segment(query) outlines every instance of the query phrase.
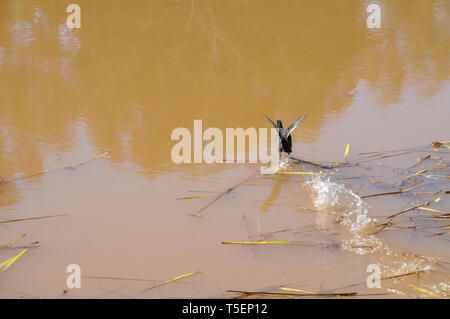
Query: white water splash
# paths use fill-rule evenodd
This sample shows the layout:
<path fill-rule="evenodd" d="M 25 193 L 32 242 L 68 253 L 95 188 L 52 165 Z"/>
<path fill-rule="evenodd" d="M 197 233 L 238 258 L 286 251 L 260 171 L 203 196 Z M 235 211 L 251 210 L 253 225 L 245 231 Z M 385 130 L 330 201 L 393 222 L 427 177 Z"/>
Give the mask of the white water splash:
<path fill-rule="evenodd" d="M 314 205 L 318 212 L 317 224 L 322 223 L 324 214 L 329 221 L 330 219 L 336 224 L 344 226 L 344 231 L 341 235 L 341 245 L 342 249 L 356 253 L 360 255 L 366 255 L 371 254 L 381 265 L 384 270 L 385 276 L 389 276 L 408 273 L 423 270 L 431 270 L 433 259 L 420 257 L 412 254 L 397 252 L 384 243 L 374 232 L 377 220 L 368 216 L 369 205 L 351 190 L 340 184 L 333 182 L 328 176 L 316 175 L 305 183 L 311 186 Z"/>
<path fill-rule="evenodd" d="M 357 195 L 343 185 L 335 183 L 328 177 L 320 175 L 316 175 L 308 181 L 306 183 L 311 185 L 313 192 L 313 201 L 316 209 L 320 211 L 324 211 L 335 216 L 336 219 L 343 225 L 347 226 L 348 230 L 354 235 L 359 235 L 374 226 L 376 220 L 367 216 L 369 206 Z"/>

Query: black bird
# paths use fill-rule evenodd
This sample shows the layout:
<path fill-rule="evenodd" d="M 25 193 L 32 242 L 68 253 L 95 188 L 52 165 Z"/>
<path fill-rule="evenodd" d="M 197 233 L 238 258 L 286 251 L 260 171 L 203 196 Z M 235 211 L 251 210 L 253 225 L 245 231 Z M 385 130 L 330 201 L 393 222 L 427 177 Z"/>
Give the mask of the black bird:
<path fill-rule="evenodd" d="M 282 152 L 287 152 L 285 153 L 290 154 L 292 151 L 292 143 L 291 134 L 292 132 L 298 125 L 301 122 L 306 118 L 307 114 L 304 114 L 296 120 L 290 124 L 288 128 L 284 129 L 281 121 L 277 119 L 276 125 L 268 116 L 264 115 L 265 118 L 272 123 L 272 124 L 277 130 L 279 134 L 280 142 L 279 148 L 280 156 Z"/>

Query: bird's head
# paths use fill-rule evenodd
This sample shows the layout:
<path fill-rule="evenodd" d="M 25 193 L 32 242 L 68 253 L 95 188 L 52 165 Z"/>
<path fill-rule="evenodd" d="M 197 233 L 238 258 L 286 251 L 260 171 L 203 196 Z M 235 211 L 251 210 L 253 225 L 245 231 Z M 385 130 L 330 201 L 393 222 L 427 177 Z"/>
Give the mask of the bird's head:
<path fill-rule="evenodd" d="M 279 128 L 283 128 L 283 126 L 281 120 L 277 120 L 277 127 Z"/>

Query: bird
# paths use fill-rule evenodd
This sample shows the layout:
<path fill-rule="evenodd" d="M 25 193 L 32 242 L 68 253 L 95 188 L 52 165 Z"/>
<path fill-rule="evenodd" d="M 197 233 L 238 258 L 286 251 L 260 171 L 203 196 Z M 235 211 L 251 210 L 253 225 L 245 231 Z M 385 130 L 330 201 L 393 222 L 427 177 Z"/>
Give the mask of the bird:
<path fill-rule="evenodd" d="M 291 134 L 292 132 L 298 125 L 301 122 L 307 117 L 307 113 L 301 116 L 289 125 L 287 129 L 284 129 L 282 123 L 279 119 L 275 124 L 268 116 L 263 114 L 266 119 L 277 129 L 279 135 L 280 141 L 279 147 L 280 157 L 282 152 L 289 154 L 292 152 L 292 141 Z"/>

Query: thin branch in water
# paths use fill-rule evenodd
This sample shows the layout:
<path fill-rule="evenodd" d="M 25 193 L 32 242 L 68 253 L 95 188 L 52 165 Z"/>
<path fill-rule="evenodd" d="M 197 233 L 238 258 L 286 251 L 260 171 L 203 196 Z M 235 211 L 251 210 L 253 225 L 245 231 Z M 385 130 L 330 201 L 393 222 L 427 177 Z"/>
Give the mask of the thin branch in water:
<path fill-rule="evenodd" d="M 7 180 L 5 180 L 1 179 L 0 182 L 5 182 L 3 183 L 9 182 L 26 179 L 42 175 L 49 173 L 55 172 L 67 169 L 71 170 L 75 170 L 75 169 L 84 165 L 92 162 L 109 154 L 109 152 L 105 152 L 87 161 L 83 162 L 80 163 L 74 166 L 69 166 L 62 168 L 58 168 L 44 171 L 24 176 L 14 178 Z"/>
<path fill-rule="evenodd" d="M 224 191 L 219 194 L 212 200 L 200 209 L 195 213 L 193 213 L 189 214 L 189 215 L 197 217 L 201 217 L 203 216 L 201 213 L 225 195 L 229 193 L 241 185 L 249 180 L 257 174 L 259 172 L 256 172 L 254 173 L 242 181 L 238 183 Z"/>
<path fill-rule="evenodd" d="M 408 170 L 409 170 L 416 167 L 426 160 L 431 158 L 431 155 L 430 154 L 422 158 L 418 158 L 416 163 L 407 169 Z"/>
<path fill-rule="evenodd" d="M 82 278 L 91 279 L 99 279 L 112 280 L 135 281 L 154 282 L 162 282 L 162 280 L 144 279 L 140 278 L 136 278 L 118 277 L 100 276 L 82 276 Z"/>
<path fill-rule="evenodd" d="M 333 169 L 334 167 L 332 166 L 324 165 L 308 161 L 296 158 L 292 156 L 288 157 L 290 158 L 298 163 L 302 163 L 314 166 L 319 167 L 323 169 Z"/>
<path fill-rule="evenodd" d="M 175 277 L 158 284 L 156 284 L 149 288 L 147 288 L 141 291 L 140 294 L 147 292 L 150 290 L 163 286 L 185 278 L 193 276 L 197 274 L 201 273 L 201 271 L 195 271 L 197 272 L 193 272 Z"/>
<path fill-rule="evenodd" d="M 307 297 L 346 297 L 363 296 L 386 295 L 386 293 L 364 294 L 360 294 L 356 292 L 333 293 L 300 293 L 278 292 L 256 291 L 233 290 L 232 290 L 227 290 L 227 292 L 237 293 L 244 294 L 248 296 L 253 295 L 261 295 L 284 296 Z"/>
<path fill-rule="evenodd" d="M 402 274 L 385 277 L 380 278 L 380 280 L 387 280 L 396 278 L 400 278 L 412 275 L 418 275 L 426 272 L 430 272 L 433 270 L 427 269 L 423 269 L 421 270 L 415 271 Z M 353 287 L 355 287 L 366 284 L 366 281 L 363 282 L 355 283 L 344 286 L 337 288 L 324 291 L 327 292 L 332 292 L 337 290 L 346 289 Z"/>
<path fill-rule="evenodd" d="M 127 298 L 132 299 L 134 298 L 130 296 L 125 294 L 119 293 L 119 291 L 125 288 L 129 287 L 129 285 L 125 285 L 115 290 L 111 290 L 103 288 L 100 284 L 99 287 L 99 288 L 105 292 L 107 292 L 106 293 L 95 298 L 98 299 L 102 298 L 110 294 L 116 294 L 120 296 L 126 297 Z"/>
<path fill-rule="evenodd" d="M 55 217 L 66 216 L 71 215 L 69 214 L 61 214 L 57 215 L 51 215 L 45 216 L 33 217 L 25 218 L 15 219 L 11 219 L 3 221 L 0 221 L 0 224 L 15 222 L 24 221 L 33 220 L 49 218 Z"/>
<path fill-rule="evenodd" d="M 422 184 L 417 184 L 403 188 L 397 191 L 387 192 L 377 193 L 366 195 L 361 196 L 360 195 L 361 199 L 373 197 L 377 197 L 381 196 L 392 195 L 401 194 L 411 190 L 425 185 L 425 183 L 420 183 Z"/>
<path fill-rule="evenodd" d="M 354 165 L 358 165 L 362 163 L 365 163 L 370 161 L 382 159 L 394 157 L 405 155 L 411 153 L 409 150 L 408 152 L 396 153 L 398 154 L 384 155 L 379 157 L 375 157 L 368 159 L 359 161 L 359 162 L 354 163 Z"/>
<path fill-rule="evenodd" d="M 300 241 L 242 241 L 228 242 L 224 241 L 226 242 L 221 242 L 221 244 L 226 245 L 304 245 L 307 243 Z"/>
<path fill-rule="evenodd" d="M 387 219 L 391 219 L 397 216 L 410 211 L 418 208 L 423 206 L 427 206 L 431 203 L 430 202 L 426 202 L 403 210 L 387 217 Z"/>
<path fill-rule="evenodd" d="M 243 219 L 246 226 L 247 233 L 249 241 L 251 241 L 253 240 L 247 218 L 246 219 L 245 212 L 242 216 Z M 255 258 L 254 249 L 254 247 L 251 247 L 250 252 L 252 258 Z"/>

